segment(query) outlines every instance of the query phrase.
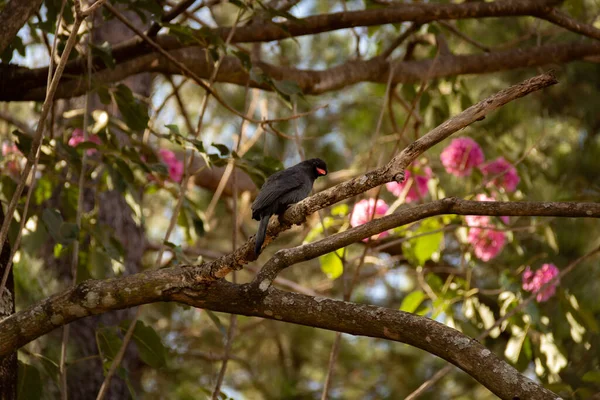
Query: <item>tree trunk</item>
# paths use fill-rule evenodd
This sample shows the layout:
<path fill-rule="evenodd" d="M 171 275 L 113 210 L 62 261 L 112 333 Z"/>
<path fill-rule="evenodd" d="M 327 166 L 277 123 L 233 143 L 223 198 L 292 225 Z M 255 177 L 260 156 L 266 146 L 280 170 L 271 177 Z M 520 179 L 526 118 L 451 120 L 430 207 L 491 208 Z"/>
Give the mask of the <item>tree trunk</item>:
<path fill-rule="evenodd" d="M 8 356 L 0 359 L 0 400 L 9 400 L 16 399 L 17 377 L 17 354 L 15 352 Z M 0 296 L 0 320 L 15 312 L 14 283 L 12 269 L 9 274 L 6 286 Z M 8 238 L 0 255 L 0 281 L 9 265 L 11 252 L 11 248 Z M 0 206 L 0 224 L 4 223 L 5 215 L 2 206 Z"/>

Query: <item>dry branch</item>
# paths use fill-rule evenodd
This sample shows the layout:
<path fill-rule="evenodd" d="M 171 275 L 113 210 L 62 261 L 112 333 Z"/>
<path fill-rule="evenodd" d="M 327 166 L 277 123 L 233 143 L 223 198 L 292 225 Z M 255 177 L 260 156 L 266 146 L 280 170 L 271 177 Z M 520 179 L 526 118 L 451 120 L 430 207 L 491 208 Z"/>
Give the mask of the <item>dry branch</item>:
<path fill-rule="evenodd" d="M 282 231 L 289 229 L 292 225 L 302 223 L 307 216 L 319 210 L 343 200 L 357 195 L 375 187 L 400 178 L 399 174 L 422 153 L 451 135 L 478 120 L 484 118 L 487 114 L 511 101 L 556 83 L 558 82 L 552 73 L 546 73 L 527 80 L 519 84 L 503 90 L 472 106 L 448 120 L 405 148 L 400 154 L 384 166 L 320 192 L 304 200 L 293 206 L 286 212 L 281 221 L 274 221 L 269 225 L 265 242 L 267 244 Z M 243 265 L 255 259 L 253 237 L 237 250 L 206 265 L 203 269 L 202 274 L 197 276 L 197 281 L 218 279 L 223 277 L 233 270 L 241 269 Z"/>
<path fill-rule="evenodd" d="M 471 201 L 454 198 L 447 198 L 442 200 L 427 203 L 413 207 L 406 206 L 392 214 L 336 234 L 327 237 L 321 240 L 292 248 L 279 250 L 263 267 L 256 277 L 253 283 L 260 291 L 266 291 L 281 270 L 299 262 L 309 260 L 334 251 L 338 249 L 391 229 L 418 221 L 428 217 L 446 214 L 465 215 L 558 217 L 600 218 L 600 203 L 552 202 L 485 202 Z"/>
<path fill-rule="evenodd" d="M 6 356 L 25 344 L 59 327 L 84 317 L 158 301 L 178 301 L 214 310 L 247 315 L 257 315 L 344 332 L 384 338 L 409 343 L 446 359 L 463 369 L 501 397 L 508 398 L 550 399 L 553 395 L 522 376 L 507 364 L 499 360 L 475 341 L 449 328 L 422 317 L 387 309 L 284 293 L 271 288 L 257 291 L 254 286 L 230 284 L 220 278 L 254 259 L 252 238 L 237 250 L 210 263 L 151 271 L 120 278 L 96 281 L 87 281 L 0 321 L 0 356 Z M 459 130 L 484 117 L 490 112 L 513 100 L 556 83 L 553 74 L 542 74 L 504 90 L 476 104 L 439 126 L 410 145 L 386 165 L 319 193 L 291 207 L 282 218 L 282 222 L 271 223 L 268 233 L 268 241 L 291 225 L 300 223 L 313 212 L 392 180 L 401 180 L 404 168 L 425 151 Z M 593 204 L 561 203 L 528 203 L 468 202 L 455 199 L 447 199 L 421 206 L 420 218 L 443 213 L 499 215 L 538 215 L 599 217 L 600 206 Z M 377 231 L 385 230 L 414 219 L 414 208 L 402 211 L 332 237 L 332 242 L 323 241 L 313 244 L 315 254 L 336 246 L 341 247 Z"/>

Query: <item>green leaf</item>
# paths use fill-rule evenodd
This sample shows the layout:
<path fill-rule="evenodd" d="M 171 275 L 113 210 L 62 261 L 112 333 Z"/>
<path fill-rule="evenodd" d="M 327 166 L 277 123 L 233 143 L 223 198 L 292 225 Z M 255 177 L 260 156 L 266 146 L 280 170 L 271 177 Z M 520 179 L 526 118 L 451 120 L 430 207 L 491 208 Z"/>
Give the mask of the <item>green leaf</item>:
<path fill-rule="evenodd" d="M 113 56 L 111 44 L 106 41 L 99 46 L 94 44 L 89 44 L 92 50 L 92 56 L 100 58 L 106 67 L 113 70 L 116 64 Z"/>
<path fill-rule="evenodd" d="M 119 336 L 116 329 L 113 327 L 101 327 L 96 330 L 96 341 L 98 349 L 103 361 L 112 361 L 116 355 L 120 348 L 122 344 L 122 340 Z"/>
<path fill-rule="evenodd" d="M 42 390 L 42 384 L 39 371 L 34 366 L 24 363 L 19 360 L 18 363 L 18 370 L 17 375 L 18 379 L 17 386 L 17 399 L 22 400 L 35 400 L 41 398 Z"/>
<path fill-rule="evenodd" d="M 331 215 L 343 217 L 347 215 L 349 211 L 349 207 L 348 204 L 341 204 L 334 206 L 331 210 Z"/>
<path fill-rule="evenodd" d="M 153 328 L 144 324 L 142 321 L 137 321 L 136 325 L 134 329 L 133 338 L 138 347 L 140 357 L 145 363 L 154 368 L 160 368 L 166 364 L 166 350 L 159 336 Z"/>
<path fill-rule="evenodd" d="M 105 86 L 96 86 L 95 90 L 102 104 L 107 105 L 111 103 L 111 98 L 110 93 L 107 87 Z"/>
<path fill-rule="evenodd" d="M 227 335 L 227 331 L 226 329 L 216 314 L 210 310 L 204 309 L 206 310 L 204 310 L 211 320 L 215 325 L 222 335 L 224 342 L 226 339 Z"/>
<path fill-rule="evenodd" d="M 52 183 L 47 177 L 43 176 L 38 179 L 33 195 L 34 197 L 35 204 L 39 205 L 43 202 L 47 200 L 51 197 L 53 188 Z"/>
<path fill-rule="evenodd" d="M 582 379 L 584 382 L 599 383 L 600 383 L 600 371 L 588 371 L 583 375 Z"/>
<path fill-rule="evenodd" d="M 79 230 L 76 224 L 72 223 L 63 223 L 60 227 L 59 232 L 61 240 L 61 243 L 67 243 L 78 240 Z"/>
<path fill-rule="evenodd" d="M 53 238 L 55 240 L 58 242 L 62 242 L 60 233 L 60 229 L 63 223 L 63 219 L 59 212 L 55 209 L 45 208 L 42 213 L 42 220 L 45 225 L 47 230 Z"/>
<path fill-rule="evenodd" d="M 275 80 L 274 79 L 273 84 L 278 91 L 286 95 L 290 96 L 298 94 L 302 94 L 302 91 L 297 82 L 288 80 L 283 80 L 279 81 Z"/>
<path fill-rule="evenodd" d="M 146 127 L 149 120 L 147 106 L 139 100 L 135 98 L 131 90 L 123 84 L 119 84 L 116 91 L 113 94 L 115 100 L 125 122 L 129 127 L 131 129 L 135 131 L 143 131 Z"/>
<path fill-rule="evenodd" d="M 180 133 L 179 127 L 175 124 L 168 124 L 164 126 L 172 133 L 178 136 L 182 136 L 181 131 Z"/>
<path fill-rule="evenodd" d="M 246 71 L 250 70 L 252 68 L 252 64 L 250 56 L 248 53 L 241 51 L 236 50 L 232 51 L 233 55 L 239 59 L 243 67 Z"/>
<path fill-rule="evenodd" d="M 422 266 L 427 261 L 432 258 L 433 255 L 438 252 L 444 238 L 443 232 L 438 230 L 442 227 L 440 223 L 437 219 L 426 219 L 414 233 L 417 237 L 407 242 L 406 241 L 409 252 L 414 258 L 417 264 Z M 431 234 L 431 231 L 439 231 Z"/>
<path fill-rule="evenodd" d="M 321 266 L 321 270 L 326 274 L 328 278 L 332 280 L 336 279 L 342 275 L 343 271 L 343 264 L 340 258 L 343 254 L 343 249 L 339 249 L 335 252 L 332 252 L 319 257 L 320 264 Z"/>
<path fill-rule="evenodd" d="M 211 145 L 216 148 L 217 148 L 219 152 L 222 157 L 227 156 L 230 152 L 229 148 L 225 145 L 216 143 L 212 143 Z"/>
<path fill-rule="evenodd" d="M 418 290 L 410 293 L 404 298 L 400 306 L 399 310 L 411 313 L 414 313 L 421 304 L 427 297 L 423 291 Z"/>

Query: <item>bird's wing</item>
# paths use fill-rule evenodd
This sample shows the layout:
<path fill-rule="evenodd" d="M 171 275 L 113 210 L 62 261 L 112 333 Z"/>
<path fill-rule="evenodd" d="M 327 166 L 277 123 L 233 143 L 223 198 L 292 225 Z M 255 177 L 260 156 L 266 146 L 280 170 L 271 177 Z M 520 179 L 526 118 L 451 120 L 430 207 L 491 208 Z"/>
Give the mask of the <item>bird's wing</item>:
<path fill-rule="evenodd" d="M 304 183 L 301 175 L 294 173 L 289 169 L 279 172 L 270 176 L 264 184 L 252 205 L 253 218 L 256 220 L 263 210 L 267 211 L 268 208 L 288 193 L 298 188 Z M 269 212 L 276 213 L 274 209 Z"/>

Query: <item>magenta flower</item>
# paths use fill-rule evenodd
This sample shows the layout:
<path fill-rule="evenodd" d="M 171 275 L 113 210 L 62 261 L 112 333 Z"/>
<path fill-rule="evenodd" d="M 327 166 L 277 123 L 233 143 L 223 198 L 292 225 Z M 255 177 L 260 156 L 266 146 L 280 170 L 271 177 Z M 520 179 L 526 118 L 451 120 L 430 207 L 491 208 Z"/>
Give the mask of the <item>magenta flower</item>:
<path fill-rule="evenodd" d="M 85 139 L 83 129 L 77 128 L 73 130 L 72 136 L 68 139 L 68 146 L 75 147 L 82 143 L 86 141 Z M 99 145 L 101 144 L 100 138 L 96 135 L 88 135 L 88 141 Z M 96 153 L 98 150 L 91 148 L 86 150 L 86 155 L 90 156 Z"/>
<path fill-rule="evenodd" d="M 504 232 L 493 230 L 495 229 L 487 229 L 476 227 L 470 229 L 467 240 L 472 246 L 474 250 L 475 256 L 481 260 L 486 262 L 496 257 L 502 250 L 506 242 L 506 236 Z"/>
<path fill-rule="evenodd" d="M 474 227 L 487 227 L 491 226 L 490 220 L 490 216 L 476 215 L 465 215 L 465 220 L 469 226 Z M 477 201 L 495 201 L 495 197 L 488 196 L 485 194 L 479 194 L 475 197 Z M 500 218 L 505 224 L 509 223 L 509 216 L 502 216 L 498 218 Z"/>
<path fill-rule="evenodd" d="M 547 286 L 545 289 L 541 290 L 542 286 L 551 280 L 559 274 L 558 268 L 553 264 L 543 264 L 542 267 L 534 272 L 533 272 L 528 265 L 522 275 L 522 289 L 533 293 L 537 293 L 536 300 L 539 302 L 544 302 L 550 299 L 555 294 L 559 281 L 557 281 Z"/>
<path fill-rule="evenodd" d="M 10 160 L 6 162 L 5 167 L 10 176 L 16 177 L 20 177 L 19 176 L 21 172 L 21 166 L 17 160 Z"/>
<path fill-rule="evenodd" d="M 378 199 L 376 204 L 374 199 L 364 199 L 355 204 L 350 221 L 350 225 L 353 227 L 359 226 L 369 221 L 373 218 L 377 218 L 385 215 L 389 207 L 382 199 Z M 387 231 L 371 237 L 372 239 L 383 238 L 389 234 Z M 362 240 L 367 241 L 368 237 Z"/>
<path fill-rule="evenodd" d="M 456 176 L 467 176 L 471 174 L 473 168 L 479 166 L 484 160 L 484 155 L 482 149 L 473 139 L 466 137 L 461 137 L 452 140 L 450 144 L 442 152 L 440 156 L 442 164 L 443 164 L 447 172 Z"/>
<path fill-rule="evenodd" d="M 175 153 L 169 150 L 165 149 L 159 149 L 159 155 L 161 159 L 167 166 L 169 174 L 171 180 L 175 182 L 180 182 L 183 176 L 183 171 L 184 167 L 183 162 L 176 157 Z"/>
<path fill-rule="evenodd" d="M 405 202 L 409 203 L 414 201 L 423 199 L 428 193 L 428 182 L 432 177 L 432 171 L 430 167 L 421 165 L 417 163 L 412 163 L 414 164 L 405 171 L 405 179 L 402 183 L 392 182 L 388 182 L 386 185 L 387 190 L 396 196 L 400 196 L 404 192 L 407 185 L 411 185 L 405 195 Z"/>
<path fill-rule="evenodd" d="M 21 155 L 21 153 L 16 144 L 10 144 L 7 142 L 3 142 L 2 145 L 2 156 L 6 156 L 10 154 L 16 154 Z"/>
<path fill-rule="evenodd" d="M 510 162 L 506 161 L 503 157 L 500 157 L 495 160 L 487 163 L 481 166 L 480 169 L 486 178 L 489 186 L 503 187 L 507 192 L 511 192 L 515 191 L 517 186 L 520 181 L 520 178 L 516 169 Z"/>

